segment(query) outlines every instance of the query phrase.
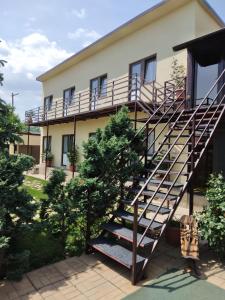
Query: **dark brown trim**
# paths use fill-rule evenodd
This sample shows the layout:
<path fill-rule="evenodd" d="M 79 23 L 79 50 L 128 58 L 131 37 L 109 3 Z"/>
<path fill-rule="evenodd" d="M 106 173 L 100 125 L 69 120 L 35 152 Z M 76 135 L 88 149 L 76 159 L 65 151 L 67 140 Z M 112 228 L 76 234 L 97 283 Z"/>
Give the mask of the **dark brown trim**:
<path fill-rule="evenodd" d="M 116 113 L 116 111 L 123 106 L 127 106 L 130 110 L 131 112 L 134 111 L 134 102 L 130 101 L 115 105 L 109 107 L 91 111 L 76 114 L 76 121 L 84 121 L 88 119 L 96 119 L 101 117 L 108 116 L 112 115 Z M 32 123 L 32 126 L 36 126 L 41 127 L 47 126 L 48 122 L 50 125 L 59 124 L 73 122 L 74 116 L 75 115 L 69 115 L 71 116 L 55 118 L 51 120 L 45 120 L 34 123 Z"/>
<path fill-rule="evenodd" d="M 26 132 L 22 132 L 18 134 L 21 135 L 28 135 L 29 134 L 31 136 L 39 136 L 42 134 L 38 133 L 36 133 L 28 132 L 30 133 Z"/>
<path fill-rule="evenodd" d="M 225 28 L 223 28 L 218 30 L 217 30 L 213 32 L 202 36 L 188 41 L 184 43 L 174 46 L 173 49 L 174 51 L 178 51 L 182 50 L 186 48 L 188 48 L 206 39 L 211 38 L 218 36 L 223 35 L 225 34 Z"/>

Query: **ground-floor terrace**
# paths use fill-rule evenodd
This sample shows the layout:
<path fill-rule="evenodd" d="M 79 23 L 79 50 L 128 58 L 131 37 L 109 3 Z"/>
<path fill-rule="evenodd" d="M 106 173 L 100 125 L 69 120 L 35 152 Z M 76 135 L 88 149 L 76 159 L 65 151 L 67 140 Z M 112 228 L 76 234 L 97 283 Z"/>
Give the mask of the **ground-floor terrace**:
<path fill-rule="evenodd" d="M 136 286 L 130 285 L 129 272 L 116 263 L 97 254 L 85 255 L 78 257 L 71 257 L 66 259 L 30 272 L 24 275 L 23 280 L 18 282 L 4 281 L 0 282 L 0 299 L 5 300 L 27 300 L 56 299 L 60 300 L 79 299 L 124 299 L 127 295 L 131 299 L 146 299 L 146 297 L 132 295 L 137 291 L 141 293 L 142 288 L 146 289 L 147 297 L 149 300 L 153 296 L 156 289 L 159 294 L 159 297 L 165 293 L 170 297 L 177 297 L 184 287 L 189 294 L 184 294 L 183 299 L 203 299 L 207 300 L 216 297 L 217 300 L 222 300 L 225 293 L 225 265 L 218 261 L 214 254 L 203 244 L 200 253 L 200 260 L 198 264 L 202 274 L 202 279 L 198 279 L 192 276 L 187 267 L 187 262 L 181 257 L 179 248 L 175 248 L 162 241 L 146 273 L 146 279 L 142 281 Z M 202 286 L 200 294 L 198 285 Z M 166 280 L 164 277 L 166 272 Z"/>

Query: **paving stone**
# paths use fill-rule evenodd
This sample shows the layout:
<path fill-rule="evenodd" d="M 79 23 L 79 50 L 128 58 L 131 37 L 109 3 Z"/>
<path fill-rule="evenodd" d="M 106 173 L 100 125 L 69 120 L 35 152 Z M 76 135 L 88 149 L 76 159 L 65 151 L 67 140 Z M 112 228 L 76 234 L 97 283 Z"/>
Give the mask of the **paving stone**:
<path fill-rule="evenodd" d="M 12 282 L 13 287 L 14 287 L 20 297 L 21 296 L 26 295 L 26 294 L 34 292 L 35 290 L 34 286 L 33 286 L 26 276 L 24 276 L 22 280 L 17 282 Z"/>

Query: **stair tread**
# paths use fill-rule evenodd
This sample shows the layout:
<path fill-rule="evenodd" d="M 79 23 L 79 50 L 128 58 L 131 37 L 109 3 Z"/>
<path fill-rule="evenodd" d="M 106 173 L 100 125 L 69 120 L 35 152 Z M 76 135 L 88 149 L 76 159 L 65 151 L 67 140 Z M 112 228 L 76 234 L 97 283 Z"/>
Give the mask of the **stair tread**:
<path fill-rule="evenodd" d="M 149 183 L 156 184 L 160 184 L 161 182 L 161 180 L 153 179 L 152 178 L 149 182 Z M 174 183 L 171 181 L 167 181 L 165 180 L 162 184 L 162 186 L 170 186 Z M 175 182 L 174 187 L 181 187 L 184 185 L 181 183 L 176 183 Z M 146 182 L 147 180 L 146 178 L 138 177 L 140 178 L 136 178 L 140 180 L 138 181 L 142 181 Z"/>
<path fill-rule="evenodd" d="M 142 194 L 143 195 L 145 195 L 150 197 L 156 192 L 149 190 L 144 190 Z M 166 194 L 166 193 L 159 191 L 161 192 L 157 192 L 155 196 L 155 197 L 161 199 L 159 198 L 164 198 Z M 175 195 L 169 194 L 167 198 L 169 200 L 176 200 L 177 196 Z M 136 188 L 132 189 L 133 192 L 137 194 L 138 192 L 139 194 L 140 189 L 134 189 Z"/>
<path fill-rule="evenodd" d="M 159 169 L 155 172 L 161 174 L 165 174 L 169 171 L 165 170 L 161 170 Z M 179 171 L 170 171 L 168 175 L 175 175 L 179 173 Z M 156 170 L 154 169 L 146 169 L 144 170 L 150 173 L 151 173 Z M 182 175 L 188 175 L 188 173 L 186 172 L 182 172 Z"/>
<path fill-rule="evenodd" d="M 127 228 L 120 224 L 113 222 L 109 222 L 111 223 L 104 224 L 102 227 L 106 230 L 112 233 L 117 236 L 117 237 L 122 238 L 132 243 L 133 241 L 133 230 Z M 142 241 L 140 245 L 142 247 L 150 246 L 155 240 L 149 237 L 145 236 Z M 137 233 L 137 241 L 141 240 L 142 234 Z"/>
<path fill-rule="evenodd" d="M 116 212 L 115 211 L 114 215 L 132 223 L 134 218 L 133 214 L 128 212 L 124 210 L 120 210 Z M 151 220 L 143 217 L 139 222 L 139 226 L 146 227 L 144 228 L 148 227 L 149 224 Z M 161 222 L 153 221 L 152 225 L 151 225 L 150 229 L 155 230 L 159 229 L 161 228 L 163 224 Z"/>
<path fill-rule="evenodd" d="M 130 269 L 132 266 L 132 251 L 131 251 L 124 247 L 106 238 L 102 237 L 99 237 L 90 241 L 89 240 L 89 245 L 95 249 L 109 257 Z M 139 264 L 144 262 L 145 258 L 139 255 L 137 255 L 137 263 L 139 263 Z"/>
<path fill-rule="evenodd" d="M 155 212 L 157 211 L 159 207 L 158 205 L 150 204 L 148 207 L 149 212 L 150 211 Z M 159 211 L 160 214 L 166 214 L 170 213 L 171 210 L 170 209 L 165 207 L 161 207 Z M 141 202 L 143 201 L 138 201 L 138 208 L 144 209 L 146 207 L 147 203 Z M 132 201 L 130 200 L 125 200 L 127 199 L 123 200 L 123 204 L 124 203 L 127 205 L 131 205 Z"/>

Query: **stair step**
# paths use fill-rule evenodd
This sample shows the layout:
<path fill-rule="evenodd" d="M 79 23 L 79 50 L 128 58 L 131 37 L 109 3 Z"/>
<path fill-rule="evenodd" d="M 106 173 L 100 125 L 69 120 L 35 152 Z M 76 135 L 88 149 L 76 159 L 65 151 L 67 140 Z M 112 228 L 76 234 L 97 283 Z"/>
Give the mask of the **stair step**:
<path fill-rule="evenodd" d="M 167 146 L 172 146 L 173 144 L 173 142 L 168 143 L 170 142 L 166 143 L 159 143 L 160 145 Z M 180 142 L 177 142 L 173 145 L 176 146 L 185 146 L 185 144 Z M 199 147 L 200 145 L 204 145 L 206 143 L 204 142 L 198 142 Z M 190 146 L 193 144 L 190 142 L 188 142 L 186 146 Z"/>
<path fill-rule="evenodd" d="M 177 136 L 179 135 L 175 135 L 165 134 L 166 137 L 175 138 L 179 137 Z M 185 135 L 186 134 L 182 135 L 178 138 L 188 138 L 191 136 L 187 134 Z M 204 137 L 208 137 L 208 135 L 203 135 L 202 138 Z M 199 137 L 200 135 L 199 136 L 197 135 L 196 137 Z"/>
<path fill-rule="evenodd" d="M 169 171 L 165 170 L 160 170 L 160 169 L 156 171 L 156 174 L 164 174 L 164 175 Z M 170 171 L 168 175 L 177 175 L 179 172 L 180 171 Z M 154 169 L 145 169 L 145 171 L 147 171 L 148 173 L 152 173 L 156 170 Z M 182 172 L 181 175 L 186 176 L 190 173 L 187 172 Z"/>
<path fill-rule="evenodd" d="M 175 164 L 182 164 L 187 163 L 185 164 L 190 164 L 190 162 L 178 161 L 177 160 Z M 167 163 L 171 163 L 171 164 L 175 161 L 172 160 L 166 159 L 162 162 Z"/>
<path fill-rule="evenodd" d="M 131 251 L 120 245 L 108 239 L 103 237 L 99 237 L 90 241 L 89 244 L 91 247 L 109 257 L 114 260 L 123 265 L 129 269 L 131 269 L 132 265 L 132 251 Z M 145 258 L 139 255 L 137 255 L 137 262 L 138 264 L 142 264 L 144 262 Z"/>
<path fill-rule="evenodd" d="M 204 126 L 203 124 L 199 126 L 197 126 L 199 127 L 195 129 L 197 133 L 199 130 L 199 132 L 203 130 L 207 127 L 208 127 L 209 130 L 212 130 L 214 126 L 214 124 L 209 125 L 209 126 Z M 183 126 L 181 124 L 179 125 L 174 125 L 176 126 L 172 129 L 175 130 L 183 130 Z M 185 129 L 186 130 L 192 130 L 192 127 L 191 126 L 187 126 Z"/>
<path fill-rule="evenodd" d="M 149 184 L 153 184 L 156 185 L 161 183 L 161 180 L 155 179 L 151 179 L 149 182 Z M 169 186 L 173 185 L 173 182 L 171 181 L 164 181 L 162 185 L 163 186 Z M 146 178 L 140 177 L 135 177 L 135 179 L 139 179 L 137 180 L 145 182 L 148 180 Z M 178 187 L 183 187 L 183 184 L 181 183 L 176 183 L 175 182 L 174 187 L 180 188 Z"/>
<path fill-rule="evenodd" d="M 134 216 L 133 215 L 133 214 L 128 212 L 124 210 L 120 210 L 116 212 L 115 211 L 114 216 L 115 216 L 127 221 L 131 223 L 133 223 Z M 145 228 L 148 227 L 149 224 L 151 220 L 143 217 L 139 222 L 138 225 Z M 161 228 L 163 224 L 159 222 L 155 221 L 154 220 L 150 228 L 150 229 L 155 230 L 157 230 Z"/>
<path fill-rule="evenodd" d="M 131 230 L 127 228 L 120 224 L 114 222 L 110 222 L 110 223 L 105 224 L 101 227 L 107 231 L 111 233 L 119 238 L 121 238 L 131 243 L 133 243 L 133 230 Z M 145 236 L 140 245 L 142 247 L 144 247 L 149 246 L 153 244 L 155 240 L 149 237 Z M 137 233 L 137 241 L 141 240 L 142 234 Z"/>
<path fill-rule="evenodd" d="M 152 197 L 152 195 L 156 192 L 149 190 L 144 190 L 142 193 L 142 195 L 150 197 Z M 155 196 L 156 198 L 160 199 L 164 199 L 164 198 L 166 194 L 166 193 L 161 192 L 157 192 Z M 168 200 L 173 201 L 177 199 L 177 196 L 175 195 L 169 194 L 167 198 Z M 138 194 L 140 190 L 141 189 L 132 189 L 132 193 L 133 192 L 136 194 Z"/>
<path fill-rule="evenodd" d="M 163 215 L 166 214 L 170 213 L 171 210 L 169 208 L 161 207 L 159 211 L 159 213 Z M 156 212 L 160 206 L 151 204 L 148 206 L 148 210 L 154 212 Z M 138 208 L 142 209 L 146 209 L 145 208 L 147 204 L 148 203 L 141 202 L 143 201 L 138 201 Z M 123 200 L 123 203 L 127 205 L 131 205 L 132 201 L 130 200 Z"/>

